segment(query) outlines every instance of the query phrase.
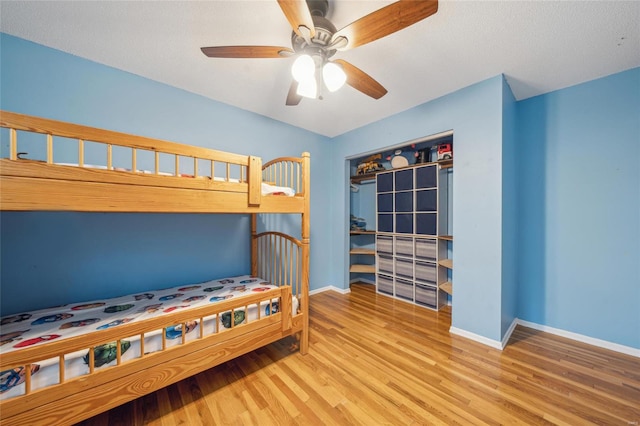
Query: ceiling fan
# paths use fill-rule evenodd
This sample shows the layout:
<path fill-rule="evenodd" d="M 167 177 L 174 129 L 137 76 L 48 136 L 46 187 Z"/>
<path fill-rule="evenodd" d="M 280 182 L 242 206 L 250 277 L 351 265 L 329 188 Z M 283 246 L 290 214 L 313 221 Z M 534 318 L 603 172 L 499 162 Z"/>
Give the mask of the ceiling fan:
<path fill-rule="evenodd" d="M 403 29 L 436 13 L 438 9 L 438 0 L 400 0 L 379 9 L 351 23 L 339 30 L 325 17 L 329 7 L 329 0 L 278 0 L 279 5 L 293 29 L 291 38 L 292 48 L 272 46 L 224 46 L 204 47 L 200 48 L 206 56 L 216 58 L 282 58 L 297 57 L 292 67 L 293 80 L 286 99 L 286 105 L 297 105 L 303 97 L 323 99 L 318 93 L 318 88 L 322 89 L 322 82 L 331 91 L 335 91 L 345 83 L 377 100 L 388 92 L 380 83 L 355 66 L 341 59 L 329 60 L 336 52 L 351 49 L 371 42 Z"/>

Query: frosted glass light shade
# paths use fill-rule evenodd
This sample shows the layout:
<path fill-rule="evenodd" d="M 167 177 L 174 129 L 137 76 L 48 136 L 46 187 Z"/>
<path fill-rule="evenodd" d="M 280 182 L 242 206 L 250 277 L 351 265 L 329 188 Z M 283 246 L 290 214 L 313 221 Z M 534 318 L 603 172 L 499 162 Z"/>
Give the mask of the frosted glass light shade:
<path fill-rule="evenodd" d="M 329 62 L 324 65 L 323 70 L 323 79 L 326 87 L 332 92 L 334 92 L 342 87 L 346 81 L 346 75 L 343 70 L 341 66 L 332 62 Z"/>
<path fill-rule="evenodd" d="M 299 56 L 294 62 L 291 69 L 292 75 L 295 80 L 299 82 L 309 79 L 313 78 L 315 71 L 315 63 L 312 57 L 308 55 L 304 54 Z"/>
<path fill-rule="evenodd" d="M 317 83 L 315 77 L 311 76 L 310 78 L 306 78 L 299 82 L 297 89 L 297 94 L 309 98 L 316 98 L 317 94 Z"/>

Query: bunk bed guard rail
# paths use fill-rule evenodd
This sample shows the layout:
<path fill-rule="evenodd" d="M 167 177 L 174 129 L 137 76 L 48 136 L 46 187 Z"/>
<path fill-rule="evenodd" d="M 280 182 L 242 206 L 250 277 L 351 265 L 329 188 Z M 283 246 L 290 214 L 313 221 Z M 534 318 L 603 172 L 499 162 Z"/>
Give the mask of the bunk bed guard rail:
<path fill-rule="evenodd" d="M 177 190 L 221 192 L 230 197 L 220 201 L 224 206 L 189 206 L 189 211 L 238 211 L 262 204 L 262 182 L 294 188 L 296 195 L 304 197 L 304 160 L 309 158 L 305 152 L 302 158 L 288 157 L 266 163 L 263 173 L 261 157 L 242 155 L 133 135 L 4 111 L 0 111 L 0 126 L 4 128 L 1 135 L 3 140 L 8 139 L 9 153 L 3 152 L 0 161 L 3 189 L 2 210 L 137 211 L 126 197 L 135 198 L 138 205 L 145 205 L 138 211 L 180 211 L 180 204 L 185 200 L 177 200 L 171 205 L 169 198 L 188 194 Z M 38 179 L 42 194 L 60 194 L 59 205 L 51 205 L 51 196 L 40 198 L 47 200 L 46 204 L 38 205 L 36 194 L 24 195 L 25 191 L 37 190 L 33 183 L 24 179 Z M 202 194 L 192 192 L 189 200 Z M 142 186 L 147 188 L 145 193 L 136 190 Z M 86 183 L 93 183 L 90 193 Z M 106 200 L 105 194 L 112 195 L 111 200 Z M 84 197 L 86 202 L 78 201 Z M 234 208 L 236 198 L 238 207 Z"/>

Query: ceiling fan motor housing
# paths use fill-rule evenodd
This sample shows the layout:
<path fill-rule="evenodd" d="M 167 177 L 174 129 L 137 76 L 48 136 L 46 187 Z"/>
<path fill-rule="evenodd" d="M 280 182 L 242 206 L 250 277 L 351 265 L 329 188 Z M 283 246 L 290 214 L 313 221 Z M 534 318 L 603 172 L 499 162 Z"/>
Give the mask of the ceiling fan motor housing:
<path fill-rule="evenodd" d="M 308 0 L 306 1 L 310 14 L 313 16 L 317 16 L 326 17 L 329 8 L 329 4 L 328 0 Z"/>
<path fill-rule="evenodd" d="M 316 55 L 320 55 L 325 59 L 331 57 L 336 53 L 336 49 L 327 49 L 333 35 L 337 31 L 334 25 L 327 19 L 322 16 L 316 15 L 312 15 L 315 29 L 315 34 L 309 43 L 301 36 L 294 32 L 292 32 L 292 36 L 291 38 L 293 50 L 297 53 L 306 53 L 313 56 Z"/>

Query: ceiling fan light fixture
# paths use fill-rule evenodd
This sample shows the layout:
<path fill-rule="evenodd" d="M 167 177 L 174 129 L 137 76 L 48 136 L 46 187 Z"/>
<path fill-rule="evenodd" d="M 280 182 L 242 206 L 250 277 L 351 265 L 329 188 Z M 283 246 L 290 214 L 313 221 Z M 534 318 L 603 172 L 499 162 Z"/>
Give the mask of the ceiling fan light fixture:
<path fill-rule="evenodd" d="M 326 86 L 331 92 L 335 92 L 339 89 L 345 84 L 347 76 L 341 66 L 335 63 L 331 62 L 327 62 L 323 67 L 323 80 Z"/>
<path fill-rule="evenodd" d="M 316 98 L 318 89 L 316 80 L 314 76 L 300 80 L 297 89 L 297 94 L 304 97 L 311 98 Z"/>
<path fill-rule="evenodd" d="M 313 59 L 310 55 L 304 54 L 297 57 L 292 66 L 291 71 L 293 78 L 300 83 L 306 80 L 312 80 L 314 76 L 316 67 Z"/>
<path fill-rule="evenodd" d="M 337 30 L 335 26 L 327 17 L 329 9 L 329 0 L 277 0 L 293 31 L 291 35 L 291 48 L 275 46 L 222 46 L 202 47 L 201 51 L 208 57 L 215 58 L 284 58 L 295 56 L 291 71 L 294 80 L 289 87 L 285 105 L 298 105 L 302 96 L 323 99 L 324 90 L 337 91 L 346 83 L 356 90 L 374 99 L 379 99 L 388 92 L 381 84 L 363 71 L 346 61 L 339 59 L 327 64 L 328 60 L 338 51 L 353 49 L 402 30 L 438 12 L 438 0 L 409 1 L 405 0 L 395 1 L 364 16 Z"/>

